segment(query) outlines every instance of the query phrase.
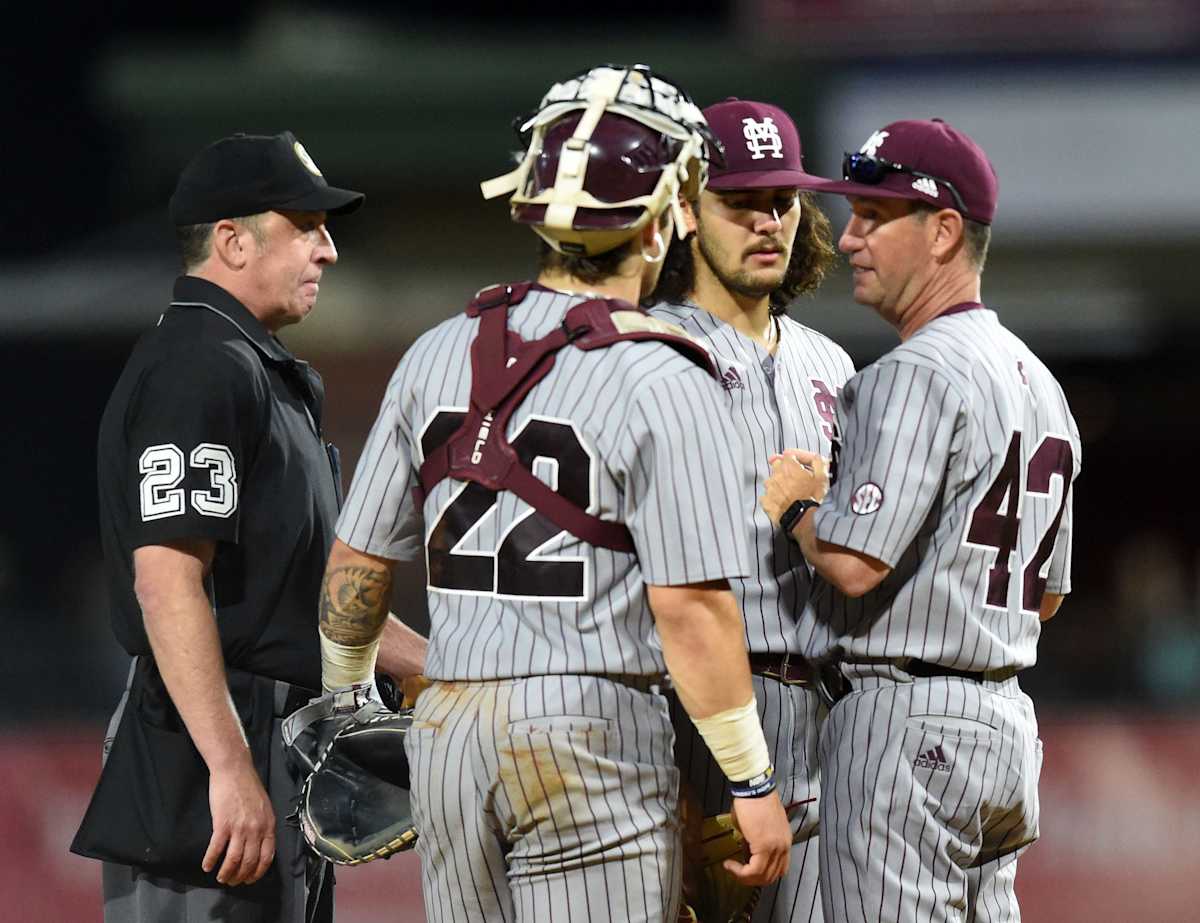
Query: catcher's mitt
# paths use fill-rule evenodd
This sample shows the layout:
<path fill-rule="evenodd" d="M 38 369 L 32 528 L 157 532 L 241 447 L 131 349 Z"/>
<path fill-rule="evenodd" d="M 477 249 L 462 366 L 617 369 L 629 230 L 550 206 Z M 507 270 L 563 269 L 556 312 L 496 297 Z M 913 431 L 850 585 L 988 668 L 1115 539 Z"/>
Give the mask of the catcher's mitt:
<path fill-rule="evenodd" d="M 698 832 L 698 841 L 693 844 L 689 858 L 694 862 L 692 873 L 688 877 L 687 899 L 699 923 L 749 923 L 761 895 L 761 888 L 740 884 L 721 864 L 728 858 L 744 859 L 746 851 L 746 842 L 732 820 L 732 814 L 726 813 L 704 818 Z"/>
<path fill-rule="evenodd" d="M 411 816 L 409 769 L 403 743 L 412 719 L 410 710 L 394 712 L 372 699 L 348 715 L 330 704 L 330 697 L 320 698 L 294 713 L 285 722 L 284 739 L 293 760 L 307 776 L 301 790 L 296 815 L 305 840 L 317 855 L 341 865 L 357 865 L 411 848 L 418 837 Z"/>

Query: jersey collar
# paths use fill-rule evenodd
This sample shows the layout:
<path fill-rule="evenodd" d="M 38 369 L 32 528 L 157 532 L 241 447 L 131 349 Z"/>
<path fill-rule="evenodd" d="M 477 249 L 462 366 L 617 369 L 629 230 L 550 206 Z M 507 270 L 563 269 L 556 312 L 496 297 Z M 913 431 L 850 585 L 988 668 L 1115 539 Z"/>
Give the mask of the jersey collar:
<path fill-rule="evenodd" d="M 298 361 L 261 323 L 252 313 L 226 290 L 206 279 L 185 275 L 177 278 L 174 289 L 173 307 L 205 309 L 220 316 L 235 327 L 264 357 L 278 363 L 294 363 Z"/>
<path fill-rule="evenodd" d="M 191 276 L 181 276 L 176 280 L 171 307 L 206 310 L 218 315 L 235 327 L 244 338 L 266 359 L 280 366 L 283 373 L 298 385 L 314 431 L 320 433 L 324 396 L 324 388 L 320 377 L 306 362 L 296 359 L 258 320 L 248 309 L 223 288 L 202 278 Z"/>
<path fill-rule="evenodd" d="M 672 310 L 683 309 L 690 313 L 686 316 L 695 323 L 706 336 L 713 336 L 722 328 L 726 328 L 736 337 L 738 342 L 767 364 L 772 365 L 777 362 L 784 343 L 784 326 L 780 315 L 770 315 L 776 337 L 774 353 L 752 338 L 713 313 L 691 301 L 674 303 L 664 301 L 659 304 L 668 305 Z"/>
<path fill-rule="evenodd" d="M 985 306 L 979 302 L 963 302 L 952 306 L 939 313 L 937 317 L 943 317 L 975 310 L 984 309 Z"/>

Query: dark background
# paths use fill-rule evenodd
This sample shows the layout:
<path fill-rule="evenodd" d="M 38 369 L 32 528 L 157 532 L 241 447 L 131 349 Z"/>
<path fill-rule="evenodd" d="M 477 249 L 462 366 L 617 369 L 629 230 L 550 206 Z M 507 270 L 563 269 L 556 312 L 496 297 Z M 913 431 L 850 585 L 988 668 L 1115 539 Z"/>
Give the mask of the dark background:
<path fill-rule="evenodd" d="M 985 301 L 1046 360 L 1065 388 L 1083 433 L 1083 471 L 1075 492 L 1074 592 L 1043 632 L 1038 664 L 1021 677 L 1043 721 L 1042 840 L 1020 864 L 1024 919 L 1039 922 L 1193 919 L 1200 904 L 1200 795 L 1193 779 L 1200 754 L 1200 541 L 1196 532 L 1200 314 L 1195 293 L 1200 206 L 1200 8 L 1191 0 L 960 0 L 932 3 L 854 0 L 487 5 L 341 3 L 43 5 L 24 8 L 0 38 L 0 390 L 4 396 L 0 520 L 0 696 L 0 886 L 10 920 L 98 920 L 98 868 L 65 852 L 94 784 L 103 722 L 117 701 L 128 663 L 109 632 L 96 524 L 95 441 L 99 415 L 133 343 L 166 306 L 177 265 L 165 204 L 182 165 L 205 144 L 236 131 L 296 133 L 331 182 L 368 192 L 365 208 L 330 225 L 340 253 L 313 316 L 282 338 L 326 377 L 328 433 L 341 445 L 348 478 L 394 364 L 419 333 L 460 309 L 479 287 L 532 273 L 534 237 L 510 223 L 504 203 L 482 201 L 477 183 L 510 169 L 513 116 L 530 111 L 550 84 L 598 62 L 644 62 L 685 86 L 702 106 L 731 95 L 781 104 L 799 124 L 809 171 L 830 176 L 872 131 L 897 118 L 943 116 L 987 149 L 1000 177 L 1000 203 L 984 285 Z M 843 270 L 791 313 L 844 345 L 861 367 L 894 346 L 893 331 L 851 299 Z M 340 877 L 339 916 L 346 923 L 421 919 L 412 856 Z M 394 608 L 416 626 L 425 622 L 422 568 L 401 568 Z M 839 228 L 846 209 L 834 199 L 823 203 Z"/>
<path fill-rule="evenodd" d="M 0 361 L 7 404 L 2 474 L 10 492 L 0 529 L 0 601 L 11 638 L 0 657 L 7 695 L 21 702 L 3 720 L 20 723 L 46 714 L 99 719 L 113 706 L 125 668 L 106 630 L 95 522 L 94 443 L 99 412 L 137 334 L 157 319 L 177 270 L 164 206 L 180 167 L 202 144 L 234 131 L 296 131 L 332 182 L 368 191 L 366 209 L 331 226 L 342 255 L 313 318 L 283 338 L 326 374 L 329 426 L 352 464 L 393 364 L 417 333 L 455 311 L 481 285 L 530 273 L 533 239 L 508 223 L 504 205 L 479 199 L 476 182 L 506 169 L 514 144 L 509 121 L 532 107 L 549 83 L 595 61 L 644 60 L 685 85 L 701 105 L 731 94 L 783 103 L 801 126 L 810 171 L 835 172 L 837 151 L 860 143 L 847 118 L 899 82 L 929 93 L 1030 80 L 1043 101 L 1062 93 L 1065 125 L 1082 86 L 1085 104 L 1104 115 L 1104 80 L 1123 73 L 1153 101 L 1196 79 L 1196 21 L 1186 5 L 1148 0 L 1140 6 L 1148 38 L 1106 29 L 1105 4 L 1067 4 L 1017 27 L 991 3 L 965 4 L 963 14 L 903 35 L 886 4 L 763 3 L 606 5 L 602 24 L 591 11 L 538 3 L 502 13 L 468 8 L 448 19 L 431 5 L 399 9 L 361 2 L 298 5 L 248 4 L 221 18 L 206 8 L 127 3 L 81 15 L 68 29 L 48 15 L 41 35 L 9 36 L 4 211 L 0 234 Z M 1083 472 L 1076 493 L 1075 592 L 1043 636 L 1040 662 L 1025 681 L 1040 703 L 1191 708 L 1200 699 L 1194 417 L 1200 374 L 1192 346 L 1198 323 L 1191 286 L 1195 226 L 1138 213 L 1136 184 L 1158 182 L 1164 154 L 1192 139 L 1167 135 L 1139 139 L 1140 159 L 1116 163 L 1094 136 L 1063 137 L 1054 162 L 1000 163 L 1001 199 L 984 296 L 1046 359 L 1067 390 L 1084 438 Z M 850 300 L 844 273 L 792 314 L 841 340 L 861 367 L 892 346 L 891 332 Z M 939 114 L 986 133 L 993 94 L 984 91 Z M 395 607 L 418 625 L 424 618 L 419 572 L 407 575 Z M 1038 212 L 1035 203 L 1083 175 L 1080 199 Z M 1116 111 L 1091 126 L 1108 143 L 1124 133 Z M 920 95 L 889 118 L 928 115 Z M 1016 231 L 1005 225 L 1008 200 L 1017 200 Z M 1107 212 L 1101 200 L 1115 190 L 1126 194 Z M 836 227 L 845 212 L 828 202 Z M 44 684 L 49 665 L 60 681 Z"/>

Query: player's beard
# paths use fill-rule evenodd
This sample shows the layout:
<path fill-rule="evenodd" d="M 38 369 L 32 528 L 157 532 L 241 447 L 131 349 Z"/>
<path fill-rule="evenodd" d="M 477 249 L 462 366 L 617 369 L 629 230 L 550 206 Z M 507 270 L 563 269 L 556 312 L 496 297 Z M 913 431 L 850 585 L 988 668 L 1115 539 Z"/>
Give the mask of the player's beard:
<path fill-rule="evenodd" d="M 740 267 L 731 273 L 722 267 L 722 262 L 732 262 L 726 253 L 708 242 L 701 227 L 696 236 L 699 253 L 711 272 L 726 289 L 739 295 L 754 298 L 769 296 L 783 284 L 790 258 L 790 248 L 781 249 L 780 253 L 782 268 L 768 272 L 761 270 L 755 273 Z M 772 240 L 773 245 L 783 247 L 782 241 Z"/>

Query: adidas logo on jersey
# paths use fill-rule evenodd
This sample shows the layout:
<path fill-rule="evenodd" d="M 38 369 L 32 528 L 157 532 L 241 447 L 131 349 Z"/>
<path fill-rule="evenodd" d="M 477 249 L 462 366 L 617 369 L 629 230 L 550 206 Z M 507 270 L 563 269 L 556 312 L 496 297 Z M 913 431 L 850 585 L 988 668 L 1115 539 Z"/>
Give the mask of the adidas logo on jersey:
<path fill-rule="evenodd" d="M 729 391 L 744 388 L 744 384 L 736 369 L 731 367 L 721 377 L 721 384 L 724 390 Z"/>
<path fill-rule="evenodd" d="M 936 182 L 929 178 L 925 177 L 921 177 L 914 180 L 911 187 L 916 191 L 934 198 L 939 198 L 939 190 Z"/>
<path fill-rule="evenodd" d="M 951 767 L 950 763 L 941 745 L 940 744 L 919 755 L 913 762 L 914 768 L 922 768 L 945 772 L 949 771 Z"/>

